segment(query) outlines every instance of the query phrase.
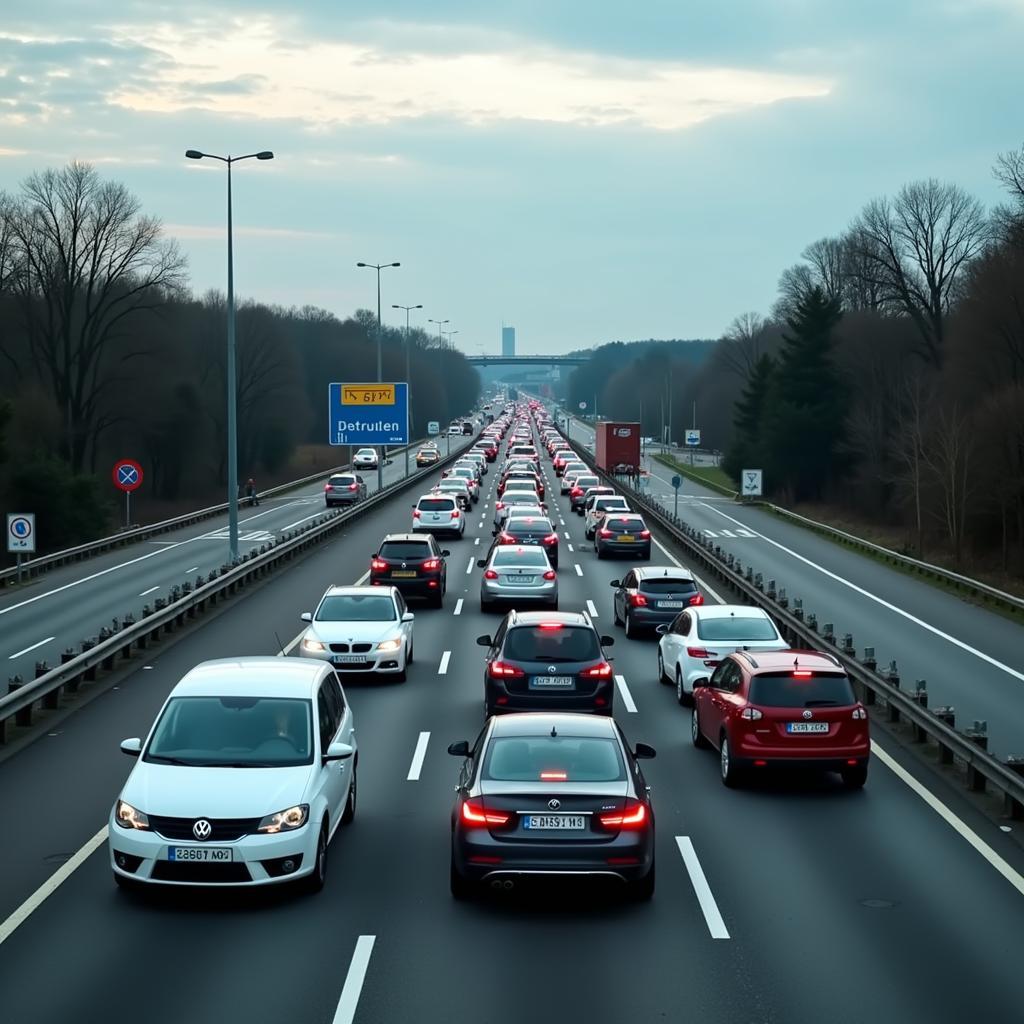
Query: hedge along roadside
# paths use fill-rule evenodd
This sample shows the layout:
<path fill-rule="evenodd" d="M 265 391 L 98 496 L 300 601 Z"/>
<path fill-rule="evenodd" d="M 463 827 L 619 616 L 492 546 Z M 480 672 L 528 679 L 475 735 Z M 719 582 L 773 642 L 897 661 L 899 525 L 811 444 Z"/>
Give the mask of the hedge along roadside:
<path fill-rule="evenodd" d="M 306 527 L 285 534 L 274 543 L 252 551 L 236 565 L 224 567 L 207 581 L 193 585 L 185 582 L 183 596 L 89 647 L 81 653 L 37 678 L 22 684 L 0 699 L 0 746 L 7 742 L 11 719 L 19 726 L 31 726 L 38 710 L 58 710 L 63 692 L 77 693 L 83 683 L 94 681 L 100 671 L 112 671 L 118 659 L 124 661 L 148 647 L 149 643 L 171 635 L 177 629 L 235 594 L 248 583 L 261 579 L 315 545 L 330 538 L 340 528 L 422 482 L 464 454 L 464 445 L 432 465 L 391 484 L 345 511 L 329 512 Z"/>
<path fill-rule="evenodd" d="M 948 725 L 911 696 L 899 689 L 898 678 L 888 678 L 875 671 L 873 658 L 857 659 L 852 648 L 839 647 L 820 636 L 811 621 L 804 621 L 802 609 L 790 611 L 783 591 L 766 593 L 760 576 L 748 566 L 745 575 L 738 560 L 731 565 L 723 560 L 710 539 L 685 526 L 628 484 L 598 468 L 594 459 L 583 447 L 569 440 L 571 446 L 598 476 L 629 496 L 631 502 L 657 523 L 701 570 L 752 603 L 765 609 L 776 619 L 788 644 L 826 651 L 845 668 L 865 705 L 882 705 L 890 723 L 908 722 L 912 729 L 915 742 L 932 744 L 936 749 L 940 763 L 955 766 L 962 773 L 968 787 L 977 793 L 989 788 L 1002 795 L 1004 814 L 1017 819 L 1024 819 L 1024 778 L 1012 768 L 987 752 L 969 737 Z"/>
<path fill-rule="evenodd" d="M 228 511 L 228 502 L 194 511 L 153 524 L 123 531 L 113 535 L 26 561 L 22 562 L 21 573 L 23 577 L 29 578 L 69 562 L 82 560 L 97 554 L 185 526 L 196 523 Z M 258 492 L 259 498 L 276 496 L 317 481 L 332 474 L 351 470 L 351 463 L 325 470 Z M 0 570 L 0 588 L 14 583 L 19 576 L 16 565 Z M 422 439 L 405 446 L 389 448 L 388 456 L 422 445 L 427 439 Z"/>

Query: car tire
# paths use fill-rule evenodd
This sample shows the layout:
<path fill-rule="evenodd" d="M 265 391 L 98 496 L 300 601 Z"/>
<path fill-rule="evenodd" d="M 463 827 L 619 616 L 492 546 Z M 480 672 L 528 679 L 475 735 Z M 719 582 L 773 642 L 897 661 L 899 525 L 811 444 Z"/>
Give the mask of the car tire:
<path fill-rule="evenodd" d="M 492 611 L 492 602 L 485 602 L 481 597 L 480 602 L 480 612 L 486 614 Z"/>
<path fill-rule="evenodd" d="M 659 647 L 657 659 L 658 675 L 658 680 L 661 685 L 669 685 L 670 681 L 666 675 L 662 652 Z"/>
<path fill-rule="evenodd" d="M 679 705 L 685 707 L 693 704 L 692 694 L 688 694 L 685 690 L 681 670 L 677 664 L 674 678 L 676 691 L 676 698 Z"/>
<path fill-rule="evenodd" d="M 695 704 L 691 713 L 691 741 L 693 746 L 698 749 L 708 749 L 710 745 L 708 741 L 701 731 L 698 710 Z"/>
<path fill-rule="evenodd" d="M 625 626 L 624 624 L 626 638 L 634 639 L 638 636 L 638 631 L 634 623 L 632 615 L 627 610 L 625 617 Z"/>
<path fill-rule="evenodd" d="M 616 626 L 620 626 L 623 624 L 621 618 L 618 613 L 617 604 L 613 598 L 613 624 Z"/>
<path fill-rule="evenodd" d="M 868 765 L 865 763 L 854 766 L 849 766 L 841 770 L 841 777 L 844 786 L 849 789 L 858 789 L 863 788 L 867 780 L 868 769 Z"/>
<path fill-rule="evenodd" d="M 651 550 L 649 546 L 642 556 L 642 560 L 649 561 L 651 556 Z"/>
<path fill-rule="evenodd" d="M 407 681 L 408 656 L 404 659 L 401 669 L 395 673 L 393 677 L 396 682 L 403 683 Z"/>
<path fill-rule="evenodd" d="M 435 608 L 439 608 L 443 607 L 444 601 L 444 590 L 439 590 L 437 594 L 433 598 L 432 603 Z"/>
<path fill-rule="evenodd" d="M 450 889 L 452 897 L 457 901 L 466 901 L 471 899 L 474 894 L 474 884 L 468 879 L 457 871 L 453 856 L 450 865 Z"/>
<path fill-rule="evenodd" d="M 596 555 L 599 560 L 603 560 L 605 557 L 605 553 L 595 542 L 594 548 Z"/>
<path fill-rule="evenodd" d="M 720 758 L 720 775 L 723 785 L 729 788 L 736 788 L 741 782 L 741 771 L 732 756 L 728 736 L 723 732 L 720 738 L 719 754 Z"/>
<path fill-rule="evenodd" d="M 314 856 L 314 864 L 313 871 L 302 879 L 302 886 L 308 893 L 316 893 L 321 891 L 325 885 L 327 869 L 327 823 L 325 819 L 318 835 L 316 850 Z"/>
<path fill-rule="evenodd" d="M 414 644 L 410 643 L 406 660 L 406 664 L 407 666 L 412 664 L 414 660 Z"/>
<path fill-rule="evenodd" d="M 553 611 L 557 611 L 559 606 L 557 599 L 549 603 L 548 608 Z"/>
<path fill-rule="evenodd" d="M 355 818 L 358 794 L 357 787 L 357 761 L 353 758 L 352 775 L 348 797 L 342 814 L 341 821 L 341 825 L 349 825 Z"/>
<path fill-rule="evenodd" d="M 627 897 L 634 902 L 647 902 L 654 896 L 656 877 L 655 863 L 652 859 L 651 866 L 647 874 L 639 879 L 627 884 Z"/>

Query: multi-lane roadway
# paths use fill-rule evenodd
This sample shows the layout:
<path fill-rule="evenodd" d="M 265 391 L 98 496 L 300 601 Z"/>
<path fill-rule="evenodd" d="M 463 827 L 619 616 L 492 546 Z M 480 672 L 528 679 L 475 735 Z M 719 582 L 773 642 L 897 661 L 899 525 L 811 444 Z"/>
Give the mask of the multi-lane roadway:
<path fill-rule="evenodd" d="M 690 747 L 688 716 L 655 678 L 655 642 L 627 640 L 611 626 L 611 582 L 625 565 L 597 560 L 544 461 L 561 540 L 561 608 L 595 612 L 600 630 L 616 633 L 617 717 L 630 740 L 650 742 L 659 754 L 645 769 L 653 786 L 657 825 L 658 889 L 650 905 L 628 905 L 602 889 L 550 887 L 457 904 L 448 895 L 449 815 L 459 762 L 444 749 L 453 740 L 474 738 L 481 727 L 482 651 L 473 641 L 501 620 L 478 612 L 479 556 L 490 540 L 494 471 L 463 541 L 448 541 L 449 595 L 442 610 L 415 609 L 416 661 L 405 684 L 348 683 L 360 746 L 360 803 L 355 821 L 330 847 L 328 885 L 318 897 L 262 892 L 130 895 L 113 887 L 102 830 L 115 795 L 131 764 L 117 750 L 122 737 L 145 734 L 164 696 L 186 669 L 207 658 L 276 652 L 278 635 L 291 648 L 307 611 L 328 584 L 363 579 L 371 552 L 385 532 L 409 529 L 409 500 L 403 495 L 176 643 L 0 767 L 0 923 L 0 1019 L 16 1024 L 98 1018 L 107 1021 L 471 1022 L 580 1021 L 908 1022 L 1020 1021 L 1019 938 L 1024 928 L 1024 859 L 1014 841 L 876 734 L 879 749 L 865 791 L 848 792 L 834 779 L 766 782 L 733 792 L 720 785 L 716 758 Z M 652 562 L 677 557 L 657 546 Z"/>

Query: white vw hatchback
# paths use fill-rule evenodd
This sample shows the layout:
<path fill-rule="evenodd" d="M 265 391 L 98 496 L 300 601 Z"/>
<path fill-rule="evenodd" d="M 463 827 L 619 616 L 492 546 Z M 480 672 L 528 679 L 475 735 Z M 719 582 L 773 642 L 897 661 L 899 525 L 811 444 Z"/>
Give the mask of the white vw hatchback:
<path fill-rule="evenodd" d="M 144 744 L 138 737 L 122 741 L 121 750 L 137 760 L 111 812 L 108 841 L 114 878 L 121 887 L 162 884 L 256 886 L 299 880 L 309 889 L 318 890 L 325 884 L 327 846 L 339 825 L 352 821 L 356 806 L 358 759 L 352 713 L 335 673 L 327 664 L 290 658 L 244 657 L 200 663 L 176 683 Z"/>

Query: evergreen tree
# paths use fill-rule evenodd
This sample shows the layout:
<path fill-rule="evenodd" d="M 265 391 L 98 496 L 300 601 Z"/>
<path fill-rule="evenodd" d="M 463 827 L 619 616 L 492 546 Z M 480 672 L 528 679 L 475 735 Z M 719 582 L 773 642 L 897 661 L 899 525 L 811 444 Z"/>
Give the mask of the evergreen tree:
<path fill-rule="evenodd" d="M 775 362 L 769 354 L 762 354 L 752 367 L 740 397 L 735 401 L 733 421 L 735 428 L 735 434 L 722 463 L 723 470 L 738 483 L 743 468 L 759 468 L 763 466 L 764 456 L 762 443 L 765 411 L 771 391 L 775 368 Z"/>
<path fill-rule="evenodd" d="M 843 316 L 839 299 L 826 297 L 821 288 L 813 288 L 801 299 L 790 317 L 761 420 L 766 484 L 774 490 L 785 489 L 796 499 L 819 498 L 825 485 L 836 473 L 846 413 L 845 394 L 840 376 L 831 356 L 834 331 Z"/>

